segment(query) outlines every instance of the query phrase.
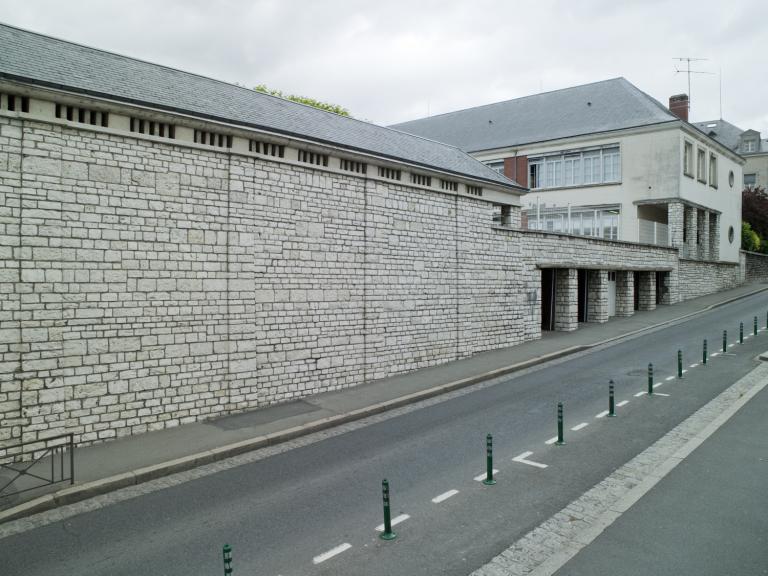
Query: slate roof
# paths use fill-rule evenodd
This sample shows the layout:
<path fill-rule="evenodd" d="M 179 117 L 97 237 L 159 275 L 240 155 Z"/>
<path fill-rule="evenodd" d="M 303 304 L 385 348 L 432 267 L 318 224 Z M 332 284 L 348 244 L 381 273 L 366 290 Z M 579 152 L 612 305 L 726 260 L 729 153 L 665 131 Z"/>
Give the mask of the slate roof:
<path fill-rule="evenodd" d="M 725 146 L 743 156 L 748 156 L 756 154 L 763 154 L 768 153 L 768 140 L 764 139 L 760 140 L 760 145 L 759 149 L 753 152 L 741 151 L 741 137 L 746 131 L 722 119 L 693 123 L 696 127 Z"/>
<path fill-rule="evenodd" d="M 6 25 L 0 25 L 0 77 L 123 102 L 150 106 L 161 109 L 302 138 L 440 170 L 509 187 L 517 184 L 484 165 L 455 147 L 369 123 L 345 117 L 213 79 L 58 39 Z"/>
<path fill-rule="evenodd" d="M 576 136 L 665 123 L 679 120 L 662 104 L 622 77 L 524 97 L 397 124 L 390 127 L 432 139 L 449 143 L 471 152 L 528 144 Z"/>

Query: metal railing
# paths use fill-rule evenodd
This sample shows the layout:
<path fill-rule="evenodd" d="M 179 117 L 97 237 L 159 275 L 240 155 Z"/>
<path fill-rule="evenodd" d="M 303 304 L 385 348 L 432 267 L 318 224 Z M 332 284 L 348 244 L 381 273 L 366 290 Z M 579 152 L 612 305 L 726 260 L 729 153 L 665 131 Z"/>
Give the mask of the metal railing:
<path fill-rule="evenodd" d="M 7 499 L 22 493 L 41 488 L 66 482 L 74 485 L 75 474 L 74 451 L 74 435 L 70 433 L 44 439 L 30 443 L 24 443 L 2 447 L 6 459 L 11 458 L 10 462 L 0 462 L 0 497 L 0 505 Z M 44 444 L 41 448 L 32 450 L 32 460 L 20 460 L 21 455 L 29 453 L 29 445 Z"/>
<path fill-rule="evenodd" d="M 661 246 L 669 246 L 668 229 L 668 225 L 663 223 L 641 219 L 638 219 L 639 237 L 639 243 L 651 244 Z"/>
<path fill-rule="evenodd" d="M 523 208 L 521 216 L 522 229 L 554 232 L 582 236 L 614 240 L 618 240 L 620 236 L 620 205 L 591 206 L 551 205 L 536 203 Z"/>

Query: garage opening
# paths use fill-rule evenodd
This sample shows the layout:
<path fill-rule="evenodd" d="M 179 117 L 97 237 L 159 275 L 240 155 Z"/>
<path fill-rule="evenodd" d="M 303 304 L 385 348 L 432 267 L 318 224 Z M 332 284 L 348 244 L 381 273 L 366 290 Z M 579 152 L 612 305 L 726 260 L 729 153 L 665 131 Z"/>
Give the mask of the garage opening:
<path fill-rule="evenodd" d="M 545 331 L 550 331 L 554 330 L 555 316 L 555 269 L 541 269 L 541 329 Z"/>
<path fill-rule="evenodd" d="M 640 292 L 640 273 L 636 271 L 632 274 L 634 274 L 634 310 L 637 311 L 639 310 L 640 298 L 639 296 Z"/>
<path fill-rule="evenodd" d="M 586 322 L 588 321 L 588 303 L 589 281 L 589 275 L 587 270 L 580 269 L 577 271 L 578 279 L 577 315 L 577 319 L 579 323 Z"/>

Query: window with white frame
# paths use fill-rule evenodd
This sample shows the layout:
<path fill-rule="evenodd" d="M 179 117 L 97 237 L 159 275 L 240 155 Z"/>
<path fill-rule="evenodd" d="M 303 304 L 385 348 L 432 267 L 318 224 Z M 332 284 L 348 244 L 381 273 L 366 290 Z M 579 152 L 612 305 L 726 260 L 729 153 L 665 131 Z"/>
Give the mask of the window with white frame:
<path fill-rule="evenodd" d="M 751 152 L 755 152 L 756 150 L 756 141 L 754 140 L 748 140 L 744 142 L 744 148 L 743 152 L 749 153 Z"/>
<path fill-rule="evenodd" d="M 718 188 L 717 158 L 715 154 L 710 154 L 709 165 L 709 183 L 711 187 Z"/>
<path fill-rule="evenodd" d="M 684 147 L 684 160 L 683 167 L 684 175 L 688 176 L 693 177 L 694 174 L 693 169 L 693 143 L 685 140 Z"/>
<path fill-rule="evenodd" d="M 501 174 L 504 174 L 504 160 L 495 160 L 493 161 L 489 161 L 485 162 L 486 165 Z"/>
<path fill-rule="evenodd" d="M 757 173 L 751 173 L 749 174 L 744 174 L 743 177 L 744 188 L 748 187 L 752 188 L 757 186 Z"/>
<path fill-rule="evenodd" d="M 706 151 L 701 148 L 697 148 L 697 179 L 701 182 L 706 182 Z"/>
<path fill-rule="evenodd" d="M 617 183 L 621 181 L 621 166 L 620 147 L 613 145 L 597 149 L 580 151 L 571 151 L 567 153 L 549 155 L 541 157 L 529 158 L 529 179 L 528 184 L 530 188 L 553 188 L 607 183 Z"/>

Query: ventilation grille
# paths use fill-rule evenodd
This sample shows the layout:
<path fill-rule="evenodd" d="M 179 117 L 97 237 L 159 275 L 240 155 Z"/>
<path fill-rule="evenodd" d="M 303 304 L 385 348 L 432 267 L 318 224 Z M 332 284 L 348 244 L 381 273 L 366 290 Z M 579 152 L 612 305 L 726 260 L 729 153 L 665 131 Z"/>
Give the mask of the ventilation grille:
<path fill-rule="evenodd" d="M 431 177 L 421 174 L 411 173 L 411 183 L 422 186 L 431 187 Z"/>
<path fill-rule="evenodd" d="M 475 196 L 482 196 L 483 192 L 482 187 L 478 186 L 467 185 L 466 188 L 467 194 Z"/>
<path fill-rule="evenodd" d="M 108 127 L 109 123 L 109 113 L 85 108 L 59 104 L 55 104 L 55 117 L 61 119 L 82 124 L 86 124 L 96 126 Z"/>
<path fill-rule="evenodd" d="M 329 158 L 327 154 L 322 154 L 311 152 L 304 150 L 299 150 L 299 161 L 305 163 L 321 166 L 327 167 Z"/>
<path fill-rule="evenodd" d="M 441 189 L 449 191 L 458 192 L 458 181 L 441 180 Z"/>
<path fill-rule="evenodd" d="M 354 161 L 345 159 L 340 159 L 340 168 L 345 171 L 353 172 L 363 174 L 367 174 L 367 164 L 363 162 Z"/>
<path fill-rule="evenodd" d="M 143 119 L 131 117 L 130 120 L 130 131 L 145 134 L 167 138 L 171 139 L 175 139 L 175 126 L 171 124 L 145 120 Z"/>
<path fill-rule="evenodd" d="M 378 173 L 379 177 L 391 180 L 401 181 L 401 170 L 397 169 L 393 169 L 384 167 L 378 167 Z"/>
<path fill-rule="evenodd" d="M 29 97 L 9 94 L 0 94 L 0 109 L 15 112 L 29 113 Z"/>
<path fill-rule="evenodd" d="M 255 153 L 276 157 L 284 158 L 285 146 L 276 144 L 254 140 L 249 140 L 249 151 Z"/>
<path fill-rule="evenodd" d="M 222 148 L 232 148 L 232 136 L 219 133 L 199 130 L 194 130 L 194 143 L 212 146 Z"/>

